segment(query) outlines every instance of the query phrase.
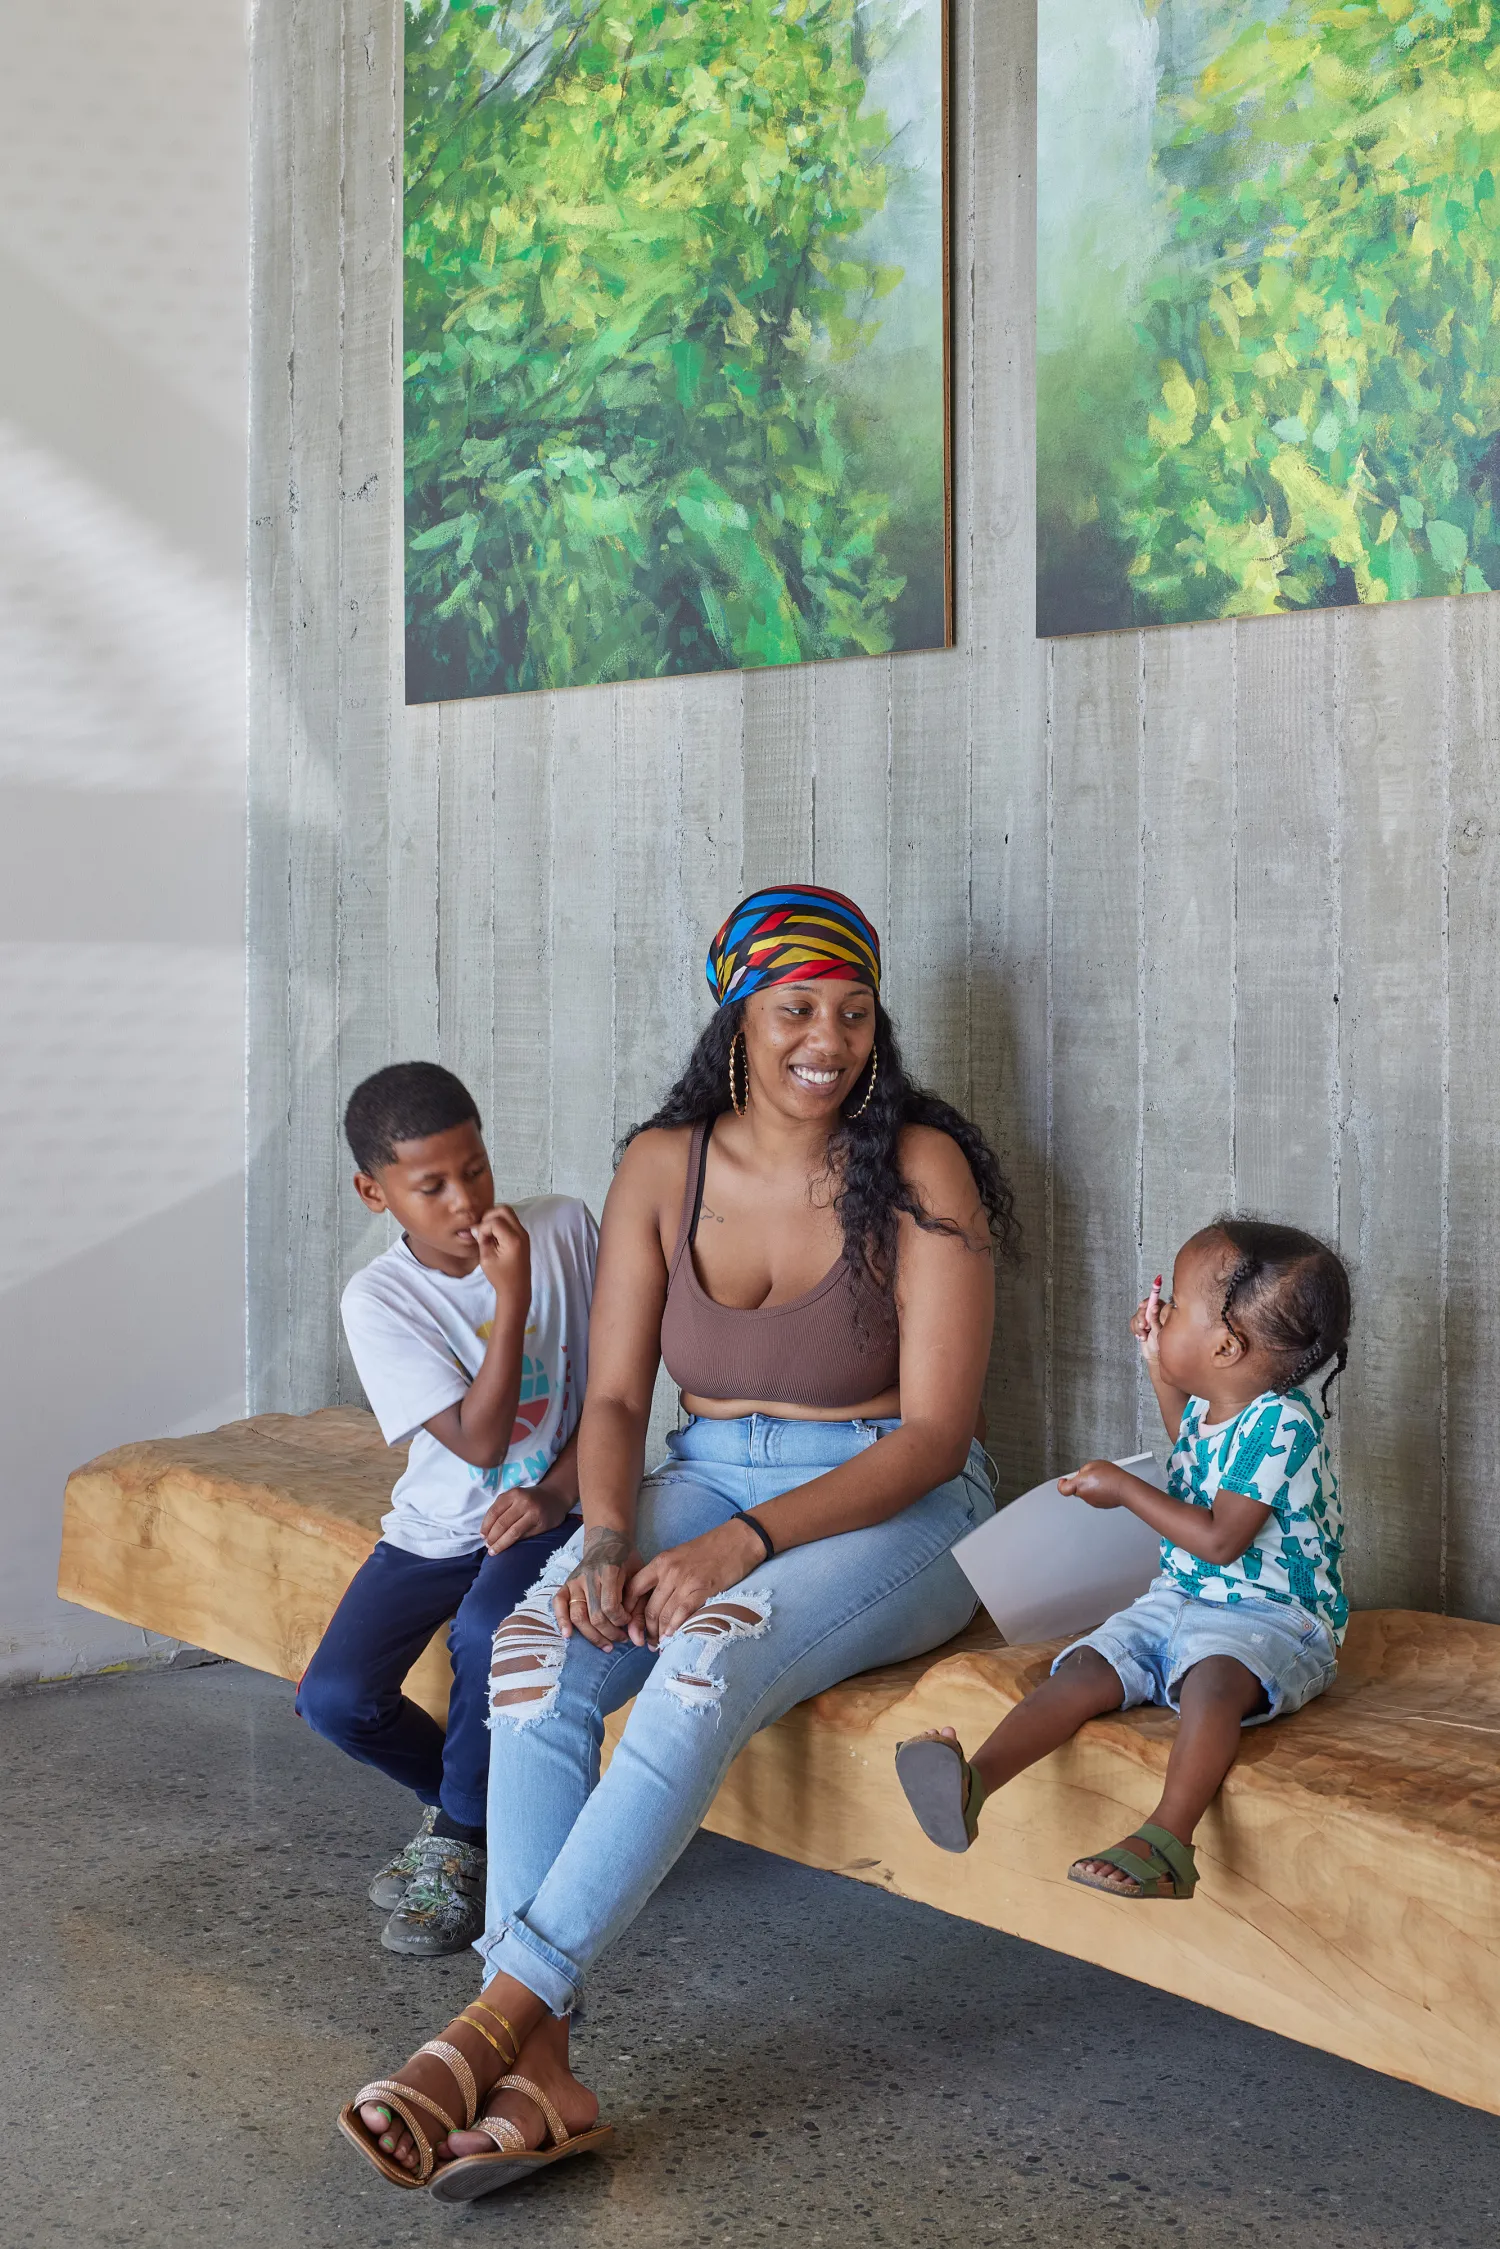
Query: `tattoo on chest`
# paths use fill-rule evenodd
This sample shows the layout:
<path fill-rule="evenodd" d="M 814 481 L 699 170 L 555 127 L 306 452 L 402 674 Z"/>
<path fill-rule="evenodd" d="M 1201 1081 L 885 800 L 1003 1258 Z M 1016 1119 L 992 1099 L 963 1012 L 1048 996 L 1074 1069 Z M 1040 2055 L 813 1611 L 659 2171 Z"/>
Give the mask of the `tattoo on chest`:
<path fill-rule="evenodd" d="M 701 1215 L 721 1224 L 725 1222 L 724 1217 L 705 1204 L 700 1206 Z"/>

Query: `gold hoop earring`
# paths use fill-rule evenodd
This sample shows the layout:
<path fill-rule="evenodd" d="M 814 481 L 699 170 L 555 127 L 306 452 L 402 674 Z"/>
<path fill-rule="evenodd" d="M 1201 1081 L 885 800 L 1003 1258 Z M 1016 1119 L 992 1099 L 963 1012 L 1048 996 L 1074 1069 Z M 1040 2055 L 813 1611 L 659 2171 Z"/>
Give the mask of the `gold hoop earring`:
<path fill-rule="evenodd" d="M 743 1031 L 736 1033 L 731 1045 L 729 1056 L 729 1088 L 731 1105 L 737 1117 L 744 1118 L 748 1105 L 749 1093 L 748 1060 Z M 736 1052 L 743 1052 L 744 1058 L 743 1078 L 744 1082 L 743 1100 L 738 1096 L 736 1080 Z"/>
<path fill-rule="evenodd" d="M 848 1121 L 853 1121 L 863 1115 L 868 1107 L 874 1092 L 878 1073 L 878 1051 L 872 1047 L 870 1081 L 866 1093 L 858 1109 L 850 1113 Z"/>

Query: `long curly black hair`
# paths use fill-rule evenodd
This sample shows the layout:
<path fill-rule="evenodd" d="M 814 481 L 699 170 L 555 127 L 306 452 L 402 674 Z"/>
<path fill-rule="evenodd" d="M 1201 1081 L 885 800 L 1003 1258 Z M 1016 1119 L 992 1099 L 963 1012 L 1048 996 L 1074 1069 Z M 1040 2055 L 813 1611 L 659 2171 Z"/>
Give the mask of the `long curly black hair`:
<path fill-rule="evenodd" d="M 958 1234 L 958 1225 L 927 1212 L 898 1166 L 898 1137 L 904 1125 L 924 1125 L 946 1132 L 961 1148 L 973 1174 L 996 1251 L 1010 1263 L 1018 1257 L 1020 1236 L 1011 1188 L 981 1130 L 947 1102 L 913 1083 L 906 1073 L 892 1020 L 876 999 L 874 1053 L 877 1064 L 875 1086 L 867 1105 L 857 1116 L 847 1110 L 829 1142 L 828 1165 L 836 1184 L 833 1205 L 842 1229 L 844 1259 L 853 1282 L 863 1279 L 882 1291 L 890 1287 L 896 1270 L 899 1216 L 905 1214 L 926 1231 Z M 623 1138 L 617 1156 L 644 1131 L 706 1123 L 730 1109 L 729 1060 L 732 1044 L 743 1025 L 744 1001 L 721 1007 L 699 1037 L 684 1071 L 658 1110 Z M 861 1078 L 849 1100 L 858 1109 L 866 1080 Z"/>

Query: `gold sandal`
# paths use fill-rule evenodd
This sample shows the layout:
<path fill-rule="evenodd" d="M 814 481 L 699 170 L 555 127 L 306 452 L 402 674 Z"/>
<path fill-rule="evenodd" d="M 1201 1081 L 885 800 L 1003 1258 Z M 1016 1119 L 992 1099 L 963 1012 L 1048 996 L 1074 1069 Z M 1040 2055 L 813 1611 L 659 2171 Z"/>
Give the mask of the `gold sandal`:
<path fill-rule="evenodd" d="M 430 2188 L 435 2200 L 464 2204 L 503 2188 L 561 2160 L 598 2147 L 613 2137 L 613 2126 L 602 2124 L 572 2135 L 544 2090 L 532 2081 L 517 2075 L 503 2076 L 493 2091 L 515 2090 L 533 2102 L 543 2117 L 553 2144 L 531 2149 L 519 2128 L 507 2117 L 486 2114 L 470 2127 L 493 2141 L 498 2151 L 495 2155 L 456 2157 L 442 2166 Z"/>
<path fill-rule="evenodd" d="M 371 2081 L 340 2111 L 338 2129 L 393 2183 L 404 2188 L 427 2187 L 438 2167 L 434 2149 L 411 2103 L 442 2123 L 445 2137 L 461 2129 L 486 2129 L 484 2123 L 474 2126 L 480 2098 L 472 2068 L 460 2050 L 442 2039 L 427 2042 L 417 2051 L 441 2060 L 458 2087 L 464 2103 L 464 2122 L 460 2126 L 436 2101 L 420 2091 L 391 2080 Z M 401 2120 L 416 2143 L 419 2160 L 416 2172 L 406 2169 L 385 2153 L 361 2121 L 359 2111 L 367 2102 L 383 2106 Z M 511 2045 L 510 2063 L 517 2058 L 519 2048 L 510 2022 L 480 2002 L 473 2002 L 504 2027 Z M 471 2020 L 467 2008 L 456 2018 L 478 2033 L 500 2054 L 499 2043 L 484 2026 Z"/>

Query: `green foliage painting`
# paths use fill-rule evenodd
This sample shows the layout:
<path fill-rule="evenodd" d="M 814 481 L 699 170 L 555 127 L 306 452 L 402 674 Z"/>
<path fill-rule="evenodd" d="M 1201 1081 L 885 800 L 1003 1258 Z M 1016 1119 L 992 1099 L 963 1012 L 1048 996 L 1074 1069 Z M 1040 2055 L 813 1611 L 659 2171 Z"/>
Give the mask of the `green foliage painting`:
<path fill-rule="evenodd" d="M 944 180 L 945 0 L 406 0 L 404 227 L 407 701 L 418 702 L 944 645 L 949 637 Z"/>
<path fill-rule="evenodd" d="M 1489 0 L 1041 0 L 1039 74 L 1038 632 L 1048 634 L 1500 589 L 1500 15 Z"/>

